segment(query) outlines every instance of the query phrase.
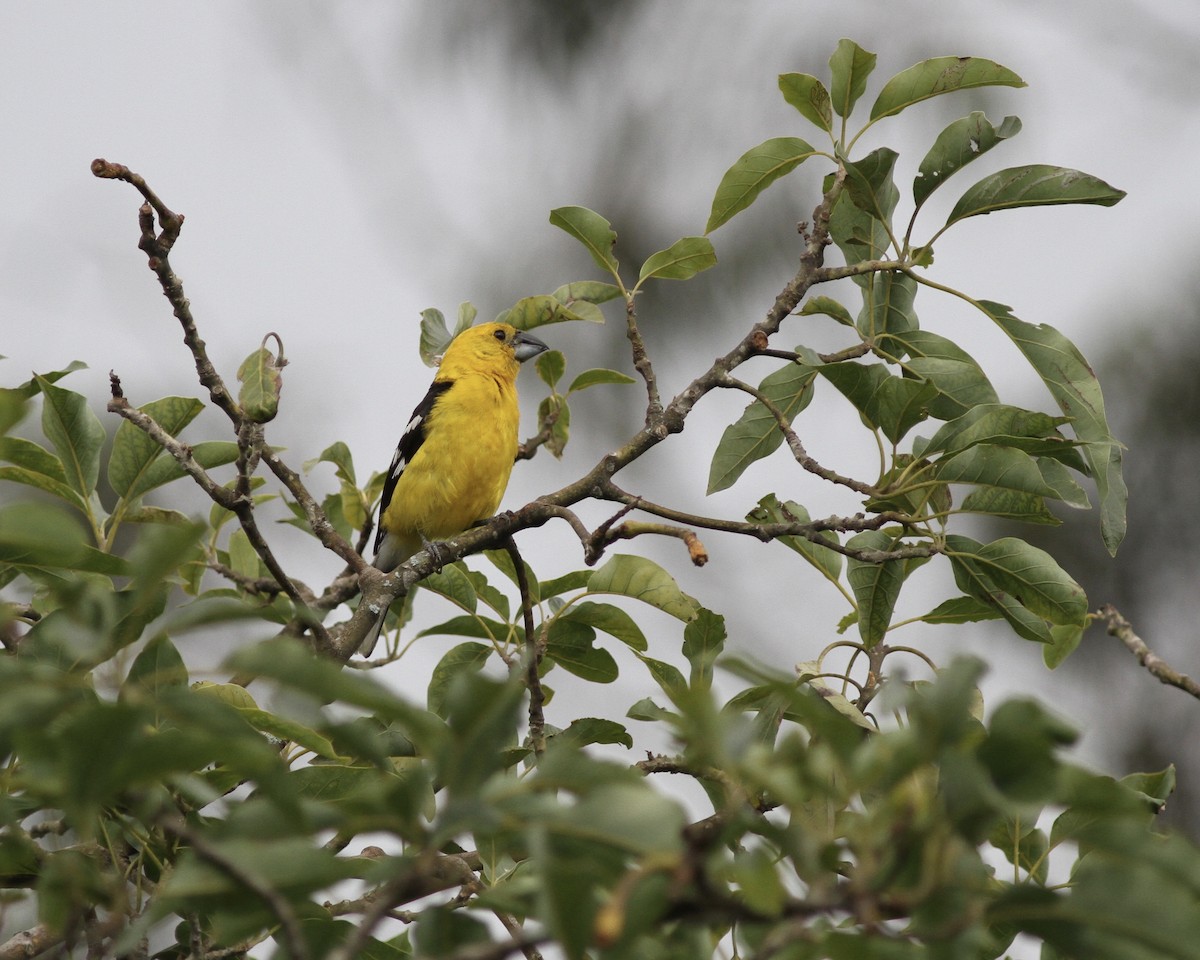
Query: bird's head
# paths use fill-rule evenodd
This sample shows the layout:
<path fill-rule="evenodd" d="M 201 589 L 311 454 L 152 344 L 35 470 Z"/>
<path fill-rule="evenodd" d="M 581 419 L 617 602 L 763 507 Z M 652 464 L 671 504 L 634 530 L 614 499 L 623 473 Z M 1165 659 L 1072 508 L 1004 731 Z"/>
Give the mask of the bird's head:
<path fill-rule="evenodd" d="M 515 378 L 519 363 L 526 361 L 549 349 L 541 340 L 508 324 L 491 322 L 471 327 L 457 335 L 446 349 L 439 367 L 438 378 L 454 378 L 463 374 L 483 370 L 490 372 L 501 371 Z"/>

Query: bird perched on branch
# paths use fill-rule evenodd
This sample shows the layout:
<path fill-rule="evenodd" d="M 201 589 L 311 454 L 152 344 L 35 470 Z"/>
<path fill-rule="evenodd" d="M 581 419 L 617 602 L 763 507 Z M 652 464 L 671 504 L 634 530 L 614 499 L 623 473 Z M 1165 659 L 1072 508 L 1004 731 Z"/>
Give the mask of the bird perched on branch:
<path fill-rule="evenodd" d="M 374 565 L 387 573 L 410 558 L 429 542 L 447 539 L 494 515 L 503 497 L 517 452 L 519 412 L 516 383 L 520 363 L 549 349 L 542 341 L 505 323 L 486 323 L 463 330 L 448 346 L 429 390 L 413 412 L 396 449 L 382 493 Z M 366 657 L 372 653 L 387 614 L 383 609 L 359 649 Z"/>

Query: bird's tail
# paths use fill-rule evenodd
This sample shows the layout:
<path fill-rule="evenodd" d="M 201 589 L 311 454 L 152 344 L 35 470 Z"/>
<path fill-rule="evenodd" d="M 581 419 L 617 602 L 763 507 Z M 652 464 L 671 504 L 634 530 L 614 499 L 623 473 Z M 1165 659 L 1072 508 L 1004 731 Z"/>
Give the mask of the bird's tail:
<path fill-rule="evenodd" d="M 368 658 L 372 655 L 381 633 L 384 625 L 388 609 L 385 607 L 378 615 L 365 636 L 359 648 L 359 653 L 364 657 Z"/>

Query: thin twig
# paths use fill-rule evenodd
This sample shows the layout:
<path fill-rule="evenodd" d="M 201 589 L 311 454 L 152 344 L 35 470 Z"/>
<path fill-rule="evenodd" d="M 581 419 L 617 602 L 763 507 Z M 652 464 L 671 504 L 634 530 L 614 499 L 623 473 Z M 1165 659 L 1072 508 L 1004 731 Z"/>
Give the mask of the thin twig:
<path fill-rule="evenodd" d="M 528 577 L 523 559 L 512 536 L 507 536 L 503 545 L 514 565 L 521 601 L 525 635 L 525 649 L 524 653 L 525 681 L 529 696 L 528 716 L 529 720 L 529 741 L 535 754 L 540 755 L 545 751 L 545 721 L 543 709 L 545 697 L 540 678 L 540 667 L 544 651 L 534 628 L 531 593 Z"/>
<path fill-rule="evenodd" d="M 1194 697 L 1200 700 L 1200 684 L 1187 675 L 1176 670 L 1160 657 L 1152 652 L 1147 645 L 1134 631 L 1128 620 L 1111 604 L 1105 604 L 1093 615 L 1106 624 L 1107 632 L 1121 641 L 1137 658 L 1140 664 L 1162 683 L 1179 688 Z"/>
<path fill-rule="evenodd" d="M 212 865 L 261 899 L 279 922 L 284 944 L 293 960 L 309 960 L 308 947 L 301 930 L 299 920 L 289 901 L 269 882 L 228 857 L 204 836 L 191 829 L 180 816 L 168 816 L 160 821 L 165 831 L 187 843 L 196 856 Z"/>

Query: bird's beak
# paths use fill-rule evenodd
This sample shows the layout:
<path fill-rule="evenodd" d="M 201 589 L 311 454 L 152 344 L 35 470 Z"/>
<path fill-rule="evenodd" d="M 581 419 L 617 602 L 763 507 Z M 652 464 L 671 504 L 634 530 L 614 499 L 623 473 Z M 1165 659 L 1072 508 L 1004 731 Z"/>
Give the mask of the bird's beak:
<path fill-rule="evenodd" d="M 548 346 L 539 339 L 524 331 L 519 331 L 512 340 L 515 358 L 520 362 L 526 361 L 548 350 Z"/>

